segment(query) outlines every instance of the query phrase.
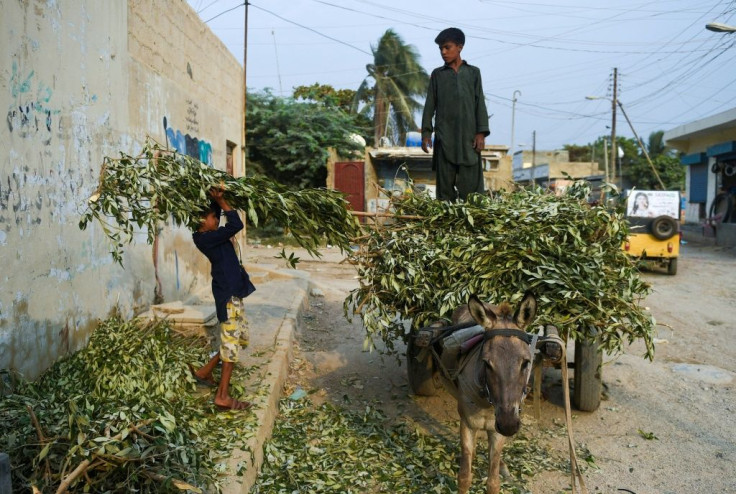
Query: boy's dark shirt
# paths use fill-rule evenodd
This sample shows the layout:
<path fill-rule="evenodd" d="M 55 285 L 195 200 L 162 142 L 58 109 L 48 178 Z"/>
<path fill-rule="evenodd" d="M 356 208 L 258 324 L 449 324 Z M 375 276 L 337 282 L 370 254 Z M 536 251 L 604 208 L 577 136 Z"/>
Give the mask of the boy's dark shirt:
<path fill-rule="evenodd" d="M 448 65 L 436 68 L 431 75 L 422 121 L 422 138 L 428 138 L 435 131 L 435 152 L 439 151 L 447 162 L 457 165 L 471 166 L 479 164 L 479 154 L 473 147 L 475 135 L 479 133 L 486 135 L 490 135 L 487 110 L 483 93 L 481 77 L 479 69 L 463 61 L 457 73 Z M 434 128 L 431 122 L 434 116 Z"/>
<path fill-rule="evenodd" d="M 227 219 L 226 224 L 213 231 L 193 233 L 193 240 L 198 249 L 211 261 L 212 291 L 215 301 L 218 320 L 222 322 L 227 321 L 227 303 L 233 295 L 242 298 L 251 294 L 255 289 L 244 269 L 242 269 L 233 245 L 230 239 L 238 232 L 243 229 L 243 224 L 235 210 L 223 211 Z"/>

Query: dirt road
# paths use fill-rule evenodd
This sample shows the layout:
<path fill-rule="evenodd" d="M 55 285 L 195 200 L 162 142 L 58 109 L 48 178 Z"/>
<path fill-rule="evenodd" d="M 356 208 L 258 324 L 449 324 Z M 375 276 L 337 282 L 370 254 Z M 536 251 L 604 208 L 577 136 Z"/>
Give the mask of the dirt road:
<path fill-rule="evenodd" d="M 622 355 L 604 357 L 604 398 L 599 409 L 593 413 L 574 412 L 574 431 L 577 442 L 590 452 L 593 465 L 584 472 L 589 492 L 633 492 L 637 494 L 736 493 L 736 336 L 736 299 L 732 292 L 736 269 L 736 252 L 691 242 L 682 248 L 678 275 L 673 277 L 658 273 L 643 273 L 643 277 L 653 285 L 654 293 L 645 301 L 659 323 L 654 363 L 642 359 L 643 347 L 634 343 Z M 390 416 L 407 415 L 438 427 L 454 428 L 458 418 L 454 400 L 446 394 L 431 398 L 412 398 L 408 387 L 405 364 L 376 352 L 362 352 L 364 332 L 357 319 L 350 324 L 343 316 L 342 304 L 347 293 L 357 286 L 355 272 L 338 251 L 326 249 L 322 260 L 314 260 L 303 254 L 299 268 L 310 273 L 315 291 L 299 342 L 301 356 L 310 364 L 301 368 L 301 377 L 322 390 L 314 396 L 339 403 L 358 407 L 376 402 Z M 560 372 L 550 369 L 545 371 L 541 422 L 532 419 L 532 405 L 525 408 L 524 427 L 558 431 L 564 419 Z M 569 477 L 559 472 L 541 472 L 529 484 L 532 493 L 559 493 L 569 487 Z M 273 263 L 278 249 L 249 248 L 249 262 Z M 563 434 L 547 434 L 549 445 L 564 455 L 567 450 Z"/>

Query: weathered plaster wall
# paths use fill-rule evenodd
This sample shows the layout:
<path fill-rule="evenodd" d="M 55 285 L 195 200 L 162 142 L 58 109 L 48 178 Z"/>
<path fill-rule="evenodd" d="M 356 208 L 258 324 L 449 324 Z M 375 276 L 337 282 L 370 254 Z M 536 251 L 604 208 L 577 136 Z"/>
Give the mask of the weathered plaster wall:
<path fill-rule="evenodd" d="M 0 300 L 0 368 L 12 367 L 32 378 L 62 354 L 82 347 L 99 317 L 104 317 L 118 298 L 123 306 L 133 306 L 136 286 L 129 276 L 119 276 L 119 269 L 113 266 L 98 227 L 81 233 L 76 226 L 86 198 L 94 191 L 102 157 L 129 143 L 124 124 L 127 118 L 125 85 L 126 12 L 124 3 L 87 1 L 63 2 L 0 2 L 0 107 L 7 114 L 0 140 L 0 249 L 2 260 Z"/>
<path fill-rule="evenodd" d="M 165 143 L 164 116 L 176 138 L 176 129 L 197 139 L 197 152 L 218 168 L 225 169 L 226 140 L 236 143 L 236 170 L 240 170 L 240 114 L 242 107 L 241 67 L 182 0 L 126 2 L 13 0 L 0 2 L 0 110 L 7 112 L 0 141 L 0 368 L 15 368 L 32 379 L 63 354 L 82 348 L 98 321 L 117 306 L 130 316 L 148 306 L 153 300 L 155 281 L 152 248 L 143 242 L 126 250 L 123 269 L 113 263 L 101 228 L 93 223 L 83 232 L 77 225 L 87 199 L 95 189 L 103 156 L 115 156 L 121 151 L 136 153 L 147 134 Z M 192 248 L 190 232 L 164 228 L 159 256 L 165 296 L 175 297 L 208 281 L 198 253 Z"/>
<path fill-rule="evenodd" d="M 168 0 L 165 7 L 151 0 L 130 0 L 128 4 L 128 45 L 130 60 L 128 77 L 130 89 L 129 108 L 131 127 L 138 130 L 137 138 L 143 139 L 147 136 L 222 170 L 226 169 L 227 142 L 237 143 L 234 159 L 234 175 L 242 176 L 242 156 L 240 151 L 243 99 L 243 73 L 241 64 L 199 18 L 185 1 Z M 190 232 L 185 229 L 168 227 L 161 232 L 158 250 L 151 253 L 156 262 L 163 298 L 168 301 L 182 299 L 192 291 L 209 284 L 209 264 L 193 245 Z"/>

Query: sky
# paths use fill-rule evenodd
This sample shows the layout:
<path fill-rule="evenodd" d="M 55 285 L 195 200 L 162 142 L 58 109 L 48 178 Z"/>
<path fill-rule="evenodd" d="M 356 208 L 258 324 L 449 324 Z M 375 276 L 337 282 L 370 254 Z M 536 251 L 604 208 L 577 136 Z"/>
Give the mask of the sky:
<path fill-rule="evenodd" d="M 711 21 L 736 26 L 736 0 L 521 0 L 252 0 L 248 9 L 247 84 L 250 91 L 270 88 L 275 95 L 291 96 L 295 86 L 321 83 L 340 89 L 357 89 L 367 75 L 366 65 L 372 62 L 372 49 L 388 28 L 393 30 L 420 53 L 420 62 L 427 72 L 442 64 L 434 37 L 445 27 L 459 27 L 467 36 L 462 58 L 481 69 L 491 131 L 486 144 L 499 144 L 521 149 L 553 150 L 568 144 L 586 145 L 611 132 L 613 69 L 618 69 L 617 97 L 644 143 L 652 131 L 665 130 L 736 107 L 736 34 L 715 33 L 704 28 Z M 244 0 L 187 0 L 191 6 L 242 64 L 244 56 Z M 617 108 L 616 131 L 618 136 L 634 137 L 631 127 Z"/>

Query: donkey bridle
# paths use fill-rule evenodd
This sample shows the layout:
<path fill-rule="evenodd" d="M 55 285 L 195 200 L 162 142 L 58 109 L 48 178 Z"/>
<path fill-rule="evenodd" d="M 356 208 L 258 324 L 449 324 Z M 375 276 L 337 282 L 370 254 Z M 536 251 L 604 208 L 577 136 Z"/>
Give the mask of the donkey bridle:
<path fill-rule="evenodd" d="M 485 331 L 478 354 L 478 362 L 481 363 L 483 359 L 483 345 L 491 339 L 498 336 L 513 337 L 520 339 L 530 346 L 530 357 L 533 357 L 534 352 L 538 335 L 529 333 L 518 329 L 508 328 L 499 328 Z M 494 404 L 491 399 L 491 395 L 485 371 L 481 371 L 481 375 L 482 383 L 480 383 L 482 392 L 487 402 L 493 406 Z M 530 364 L 525 384 L 521 401 L 523 402 L 526 397 L 528 390 L 528 384 L 531 374 L 531 366 Z"/>

